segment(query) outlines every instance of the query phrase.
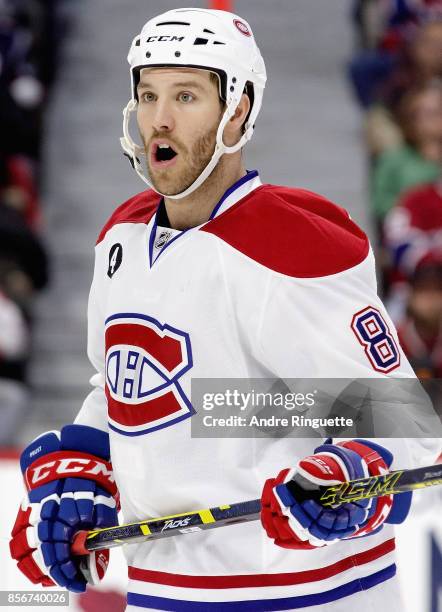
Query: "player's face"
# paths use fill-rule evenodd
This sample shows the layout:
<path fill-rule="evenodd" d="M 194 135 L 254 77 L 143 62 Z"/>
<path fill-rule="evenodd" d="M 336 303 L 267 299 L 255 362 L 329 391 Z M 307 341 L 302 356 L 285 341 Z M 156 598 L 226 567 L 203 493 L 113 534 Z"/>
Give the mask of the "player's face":
<path fill-rule="evenodd" d="M 137 117 L 138 125 L 146 152 L 147 168 L 153 186 L 162 193 L 169 195 L 180 193 L 189 187 L 201 173 L 212 157 L 215 146 L 217 128 L 222 114 L 217 85 L 210 77 L 210 72 L 194 69 L 157 68 L 159 69 L 142 69 L 138 89 L 138 104 Z"/>

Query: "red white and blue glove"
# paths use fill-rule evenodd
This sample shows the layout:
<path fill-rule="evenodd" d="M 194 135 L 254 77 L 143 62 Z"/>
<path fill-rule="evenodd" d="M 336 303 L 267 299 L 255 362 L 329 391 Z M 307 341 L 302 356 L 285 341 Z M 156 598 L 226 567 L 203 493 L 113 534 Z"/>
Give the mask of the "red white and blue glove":
<path fill-rule="evenodd" d="M 47 586 L 59 585 L 73 592 L 85 592 L 87 581 L 96 584 L 104 576 L 109 560 L 109 550 L 92 553 L 86 557 L 74 557 L 70 551 L 71 541 L 75 531 L 117 525 L 118 492 L 114 479 L 110 460 L 109 437 L 107 433 L 91 427 L 79 425 L 67 425 L 59 432 L 48 432 L 35 439 L 22 453 L 20 463 L 28 493 L 20 508 L 11 534 L 10 551 L 19 568 L 32 583 Z"/>
<path fill-rule="evenodd" d="M 315 454 L 302 459 L 294 469 L 283 469 L 276 478 L 267 480 L 263 489 L 261 501 L 262 505 L 261 518 L 262 524 L 268 536 L 279 546 L 292 549 L 311 549 L 324 546 L 345 539 L 370 535 L 382 529 L 383 523 L 401 523 L 407 516 L 411 503 L 412 493 L 385 496 L 343 504 L 336 508 L 326 508 L 312 498 L 313 492 L 318 490 L 318 486 L 331 486 L 345 481 L 387 473 L 393 460 L 393 455 L 389 450 L 373 442 L 364 440 L 353 440 L 336 444 L 326 443 L 315 449 Z M 289 490 L 285 483 L 293 480 L 297 486 Z"/>

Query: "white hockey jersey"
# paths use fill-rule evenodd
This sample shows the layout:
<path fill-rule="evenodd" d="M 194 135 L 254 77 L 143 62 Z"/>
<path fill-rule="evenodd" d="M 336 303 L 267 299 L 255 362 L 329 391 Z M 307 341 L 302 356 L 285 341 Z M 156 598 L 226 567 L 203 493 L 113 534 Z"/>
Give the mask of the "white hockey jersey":
<path fill-rule="evenodd" d="M 96 263 L 89 305 L 88 355 L 97 371 L 91 382 L 94 386 L 75 421 L 109 431 L 112 459 L 126 522 L 260 497 L 264 481 L 313 451 L 318 440 L 290 439 L 191 439 L 190 424 L 194 411 L 190 399 L 191 378 L 335 377 L 414 376 L 400 348 L 393 326 L 377 295 L 373 258 L 366 235 L 350 220 L 346 212 L 320 196 L 302 190 L 261 184 L 257 172 L 250 172 L 226 192 L 207 223 L 171 236 L 157 236 L 156 212 L 160 199 L 153 191 L 144 191 L 119 207 L 101 232 L 96 248 Z M 258 521 L 125 548 L 129 567 L 128 603 L 155 610 L 286 610 L 327 603 L 375 586 L 395 575 L 393 527 L 389 526 L 372 536 L 309 551 L 286 550 L 273 545 Z M 403 440 L 378 440 L 393 451 L 398 468 L 434 461 L 438 449 L 431 442 L 416 443 L 414 452 Z"/>

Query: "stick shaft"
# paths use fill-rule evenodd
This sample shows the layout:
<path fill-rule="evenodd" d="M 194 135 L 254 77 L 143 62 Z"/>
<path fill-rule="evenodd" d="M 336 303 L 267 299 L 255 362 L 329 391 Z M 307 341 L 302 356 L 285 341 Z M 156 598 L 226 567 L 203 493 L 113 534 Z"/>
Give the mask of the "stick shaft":
<path fill-rule="evenodd" d="M 83 555 L 95 550 L 110 548 L 124 544 L 152 540 L 240 523 L 257 520 L 260 515 L 261 505 L 259 499 L 237 503 L 146 520 L 130 524 L 89 531 L 80 531 L 75 534 L 71 549 L 74 554 Z M 400 493 L 442 484 L 442 465 L 439 464 L 410 470 L 401 470 L 382 475 L 350 481 L 336 486 L 318 489 L 314 496 L 325 506 L 336 506 L 343 503 L 385 495 Z M 286 483 L 290 490 L 291 483 Z"/>
<path fill-rule="evenodd" d="M 224 526 L 229 524 L 240 523 L 257 520 L 260 514 L 261 505 L 260 500 L 256 499 L 227 505 L 156 518 L 125 525 L 89 531 L 81 531 L 75 534 L 71 549 L 74 554 L 86 554 L 94 550 L 109 548 L 128 543 L 133 543 L 190 533 Z"/>

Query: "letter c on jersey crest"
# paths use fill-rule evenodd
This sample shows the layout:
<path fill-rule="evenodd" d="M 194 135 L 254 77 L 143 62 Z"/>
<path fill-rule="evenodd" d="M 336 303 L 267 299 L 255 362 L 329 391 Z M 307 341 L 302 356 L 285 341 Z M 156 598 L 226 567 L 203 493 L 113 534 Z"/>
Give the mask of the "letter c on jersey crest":
<path fill-rule="evenodd" d="M 192 366 L 192 355 L 189 334 L 167 325 L 163 325 L 153 318 L 145 315 L 130 313 L 114 314 L 106 320 L 105 328 L 106 360 L 106 394 L 108 405 L 109 426 L 119 433 L 126 435 L 142 435 L 174 424 L 179 421 L 189 417 L 195 412 L 180 385 L 179 380 Z"/>

